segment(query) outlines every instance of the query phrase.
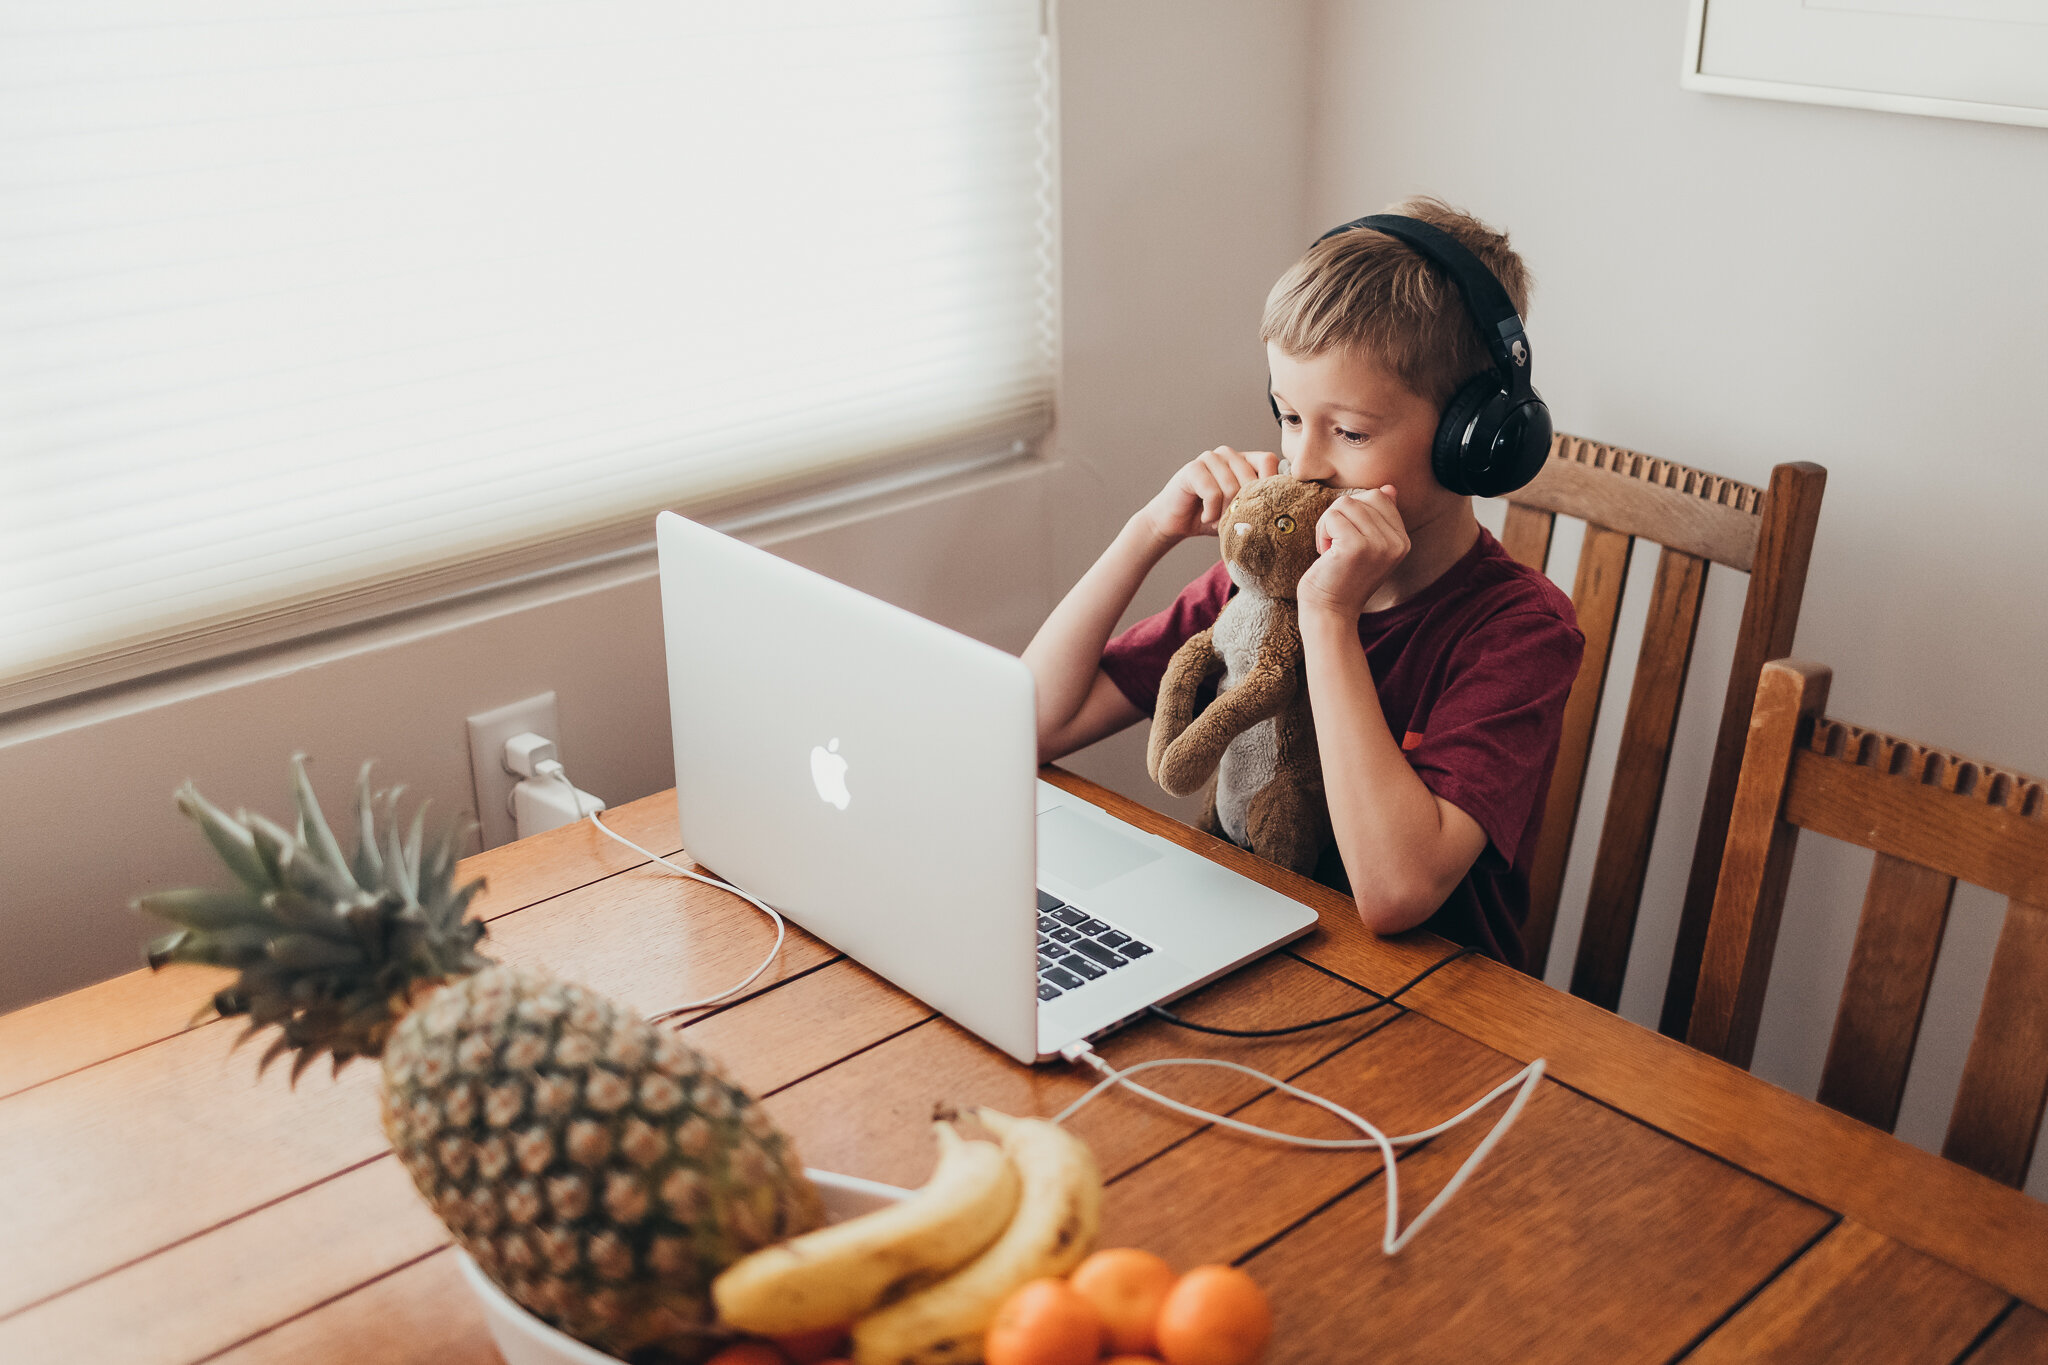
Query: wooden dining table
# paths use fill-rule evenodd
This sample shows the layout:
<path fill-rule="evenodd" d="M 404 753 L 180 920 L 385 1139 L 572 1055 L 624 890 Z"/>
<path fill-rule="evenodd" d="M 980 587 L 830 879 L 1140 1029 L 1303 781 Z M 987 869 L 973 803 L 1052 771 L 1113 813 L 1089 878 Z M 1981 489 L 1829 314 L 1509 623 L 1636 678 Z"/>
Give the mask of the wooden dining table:
<path fill-rule="evenodd" d="M 1106 1182 L 1102 1244 L 1149 1247 L 1180 1266 L 1239 1264 L 1269 1290 L 1277 1317 L 1268 1361 L 1902 1361 L 1996 1363 L 2048 1360 L 2048 1206 L 1487 960 L 1452 961 L 1394 1004 L 1327 1028 L 1250 1041 L 1190 1033 L 1153 1019 L 1110 1036 L 1098 1049 L 1114 1065 L 1188 1055 L 1238 1061 L 1351 1107 L 1392 1133 L 1430 1127 L 1540 1056 L 1548 1072 L 1509 1134 L 1413 1243 L 1391 1258 L 1380 1250 L 1386 1182 L 1377 1152 L 1289 1147 L 1186 1118 L 1116 1090 L 1069 1120 L 1096 1153 Z M 378 1127 L 375 1065 L 257 1077 L 258 1047 L 236 1048 L 243 1024 L 197 1014 L 223 974 L 182 967 L 131 974 L 0 1016 L 0 1362 L 488 1363 L 498 1358 L 443 1227 L 421 1202 Z M 1052 1116 L 1095 1081 L 1079 1067 L 1020 1065 L 794 926 L 774 964 L 741 996 L 688 1018 L 682 1032 L 761 1098 L 811 1166 L 907 1186 L 922 1182 L 934 1161 L 928 1119 L 937 1103 Z M 773 930 L 738 898 L 682 878 L 580 824 L 480 853 L 462 866 L 488 883 L 472 912 L 489 922 L 484 951 L 576 979 L 649 1011 L 730 986 L 762 959 Z M 1452 950 L 1425 932 L 1381 940 L 1363 929 L 1346 899 L 1055 768 L 1047 779 L 1315 906 L 1321 922 L 1308 936 L 1184 999 L 1186 1018 L 1242 1030 L 1274 1027 L 1367 1006 Z M 1199 1107 L 1313 1136 L 1353 1136 L 1337 1119 L 1241 1074 L 1205 1068 L 1148 1072 L 1147 1081 Z M 1398 1205 L 1412 1218 L 1479 1142 L 1497 1111 L 1402 1153 Z M 609 811 L 615 829 L 671 857 L 681 848 L 672 793 Z"/>

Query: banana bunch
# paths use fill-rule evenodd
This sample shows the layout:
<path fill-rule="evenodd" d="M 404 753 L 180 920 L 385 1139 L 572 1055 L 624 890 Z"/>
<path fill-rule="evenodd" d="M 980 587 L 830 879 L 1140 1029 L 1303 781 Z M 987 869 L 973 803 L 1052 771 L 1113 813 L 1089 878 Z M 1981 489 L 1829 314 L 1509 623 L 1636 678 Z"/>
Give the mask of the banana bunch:
<path fill-rule="evenodd" d="M 935 1173 L 920 1191 L 907 1200 L 754 1252 L 731 1265 L 712 1282 L 712 1297 L 720 1319 L 733 1328 L 767 1337 L 844 1327 L 888 1298 L 948 1273 L 988 1246 L 1011 1221 L 1019 1200 L 1020 1183 L 1016 1169 L 997 1144 L 963 1139 L 949 1122 L 934 1122 L 940 1151 Z"/>
<path fill-rule="evenodd" d="M 1033 1278 L 1063 1275 L 1091 1251 L 1099 1224 L 1102 1189 L 1098 1169 L 1086 1144 L 1047 1120 L 1015 1118 L 982 1108 L 980 1120 L 1002 1143 L 962 1139 L 949 1122 L 934 1123 L 941 1154 L 932 1179 L 908 1200 L 753 1253 L 730 1266 L 712 1283 L 713 1302 L 724 1325 L 768 1337 L 810 1332 L 852 1324 L 853 1365 L 959 1365 L 980 1360 L 982 1338 L 998 1307 L 1014 1288 Z"/>
<path fill-rule="evenodd" d="M 1002 1140 L 1003 1152 L 1016 1167 L 1022 1186 L 1015 1215 L 992 1245 L 947 1277 L 858 1319 L 852 1333 L 854 1365 L 957 1365 L 980 1360 L 982 1339 L 998 1308 L 1011 1291 L 1028 1280 L 1065 1274 L 1090 1252 L 1099 1226 L 1102 1189 L 1098 1168 L 1087 1145 L 1058 1126 L 1040 1119 L 1016 1119 L 985 1108 L 978 1111 L 979 1120 Z"/>

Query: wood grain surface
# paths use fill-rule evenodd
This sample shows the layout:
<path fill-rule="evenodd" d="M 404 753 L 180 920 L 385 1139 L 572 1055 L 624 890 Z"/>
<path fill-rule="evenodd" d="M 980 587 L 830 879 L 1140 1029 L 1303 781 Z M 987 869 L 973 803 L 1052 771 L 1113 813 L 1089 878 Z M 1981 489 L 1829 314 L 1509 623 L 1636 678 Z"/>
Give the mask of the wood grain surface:
<path fill-rule="evenodd" d="M 1994 1258 L 2039 1266 L 2048 1231 L 2014 1210 L 2030 1201 L 1492 964 L 1456 962 L 1413 991 L 1414 1012 L 1389 1006 L 1342 1024 L 1270 1039 L 1222 1039 L 1147 1020 L 1098 1045 L 1113 1065 L 1189 1056 L 1240 1060 L 1411 1132 L 1458 1110 L 1542 1051 L 1553 1070 L 1516 1128 L 1441 1215 L 1397 1258 L 1378 1251 L 1386 1181 L 1376 1152 L 1291 1149 L 1174 1115 L 1118 1090 L 1101 1095 L 1069 1120 L 1096 1151 L 1106 1177 L 1106 1239 L 1155 1247 L 1176 1264 L 1242 1262 L 1273 1292 L 1281 1326 L 1270 1359 L 1666 1360 L 1715 1348 L 1721 1332 L 1803 1331 L 1905 1281 L 1940 1302 L 1926 1316 L 1979 1339 L 1975 1360 L 2033 1359 L 2046 1320 L 1980 1271 L 1858 1216 L 1887 1252 L 1859 1271 L 1840 1254 L 1790 1278 L 1839 1235 L 1841 1206 L 1799 1184 L 1852 1195 L 1874 1168 L 1879 1194 L 1918 1178 L 1929 1187 L 1894 1223 L 1941 1217 Z M 64 1044 L 19 1061 L 16 1075 L 43 1077 L 0 1098 L 0 1360 L 485 1365 L 497 1358 L 450 1249 L 376 1131 L 373 1068 L 261 1081 L 226 1023 L 159 1031 L 175 972 L 49 1002 L 34 1022 L 0 1018 L 0 1036 L 35 1040 L 54 1019 L 84 1022 L 146 994 L 138 1019 L 97 1024 L 104 1057 Z M 1094 1077 L 1068 1066 L 1024 1068 L 795 930 L 780 962 L 739 1001 L 699 1014 L 684 1030 L 764 1099 L 812 1165 L 914 1185 L 932 1168 L 931 1109 L 939 1101 L 1053 1115 L 1086 1091 Z M 541 962 L 646 1008 L 737 980 L 766 949 L 767 926 L 732 897 L 626 862 L 574 832 L 545 846 L 514 845 L 470 861 L 494 882 L 490 949 L 508 960 Z M 1345 899 L 1258 864 L 1259 879 L 1303 894 L 1325 917 L 1318 933 L 1179 1002 L 1187 1018 L 1228 1027 L 1269 1027 L 1363 1006 L 1448 950 L 1424 934 L 1379 941 L 1358 926 Z M 1345 1135 L 1334 1118 L 1240 1074 L 1186 1067 L 1147 1074 L 1162 1092 L 1253 1123 L 1318 1136 Z M 1408 1149 L 1399 1163 L 1403 1221 L 1419 1211 L 1485 1131 L 1482 1123 Z M 673 804 L 657 797 L 617 812 L 621 824 L 647 814 L 652 847 L 674 846 Z M 1241 868 L 1256 861 L 1176 825 L 1174 837 Z M 1128 804 L 1062 773 L 1053 779 L 1121 813 Z M 1750 1134 L 1746 1149 L 1716 1124 Z"/>
<path fill-rule="evenodd" d="M 1731 817 L 1729 843 L 1723 856 L 1713 918 L 1707 933 L 1686 1041 L 1693 1047 L 1742 1067 L 1749 1065 L 1759 1024 L 1799 828 L 1779 816 L 1786 804 L 1790 763 L 1827 700 L 1833 675 L 1823 666 L 1789 668 L 1776 664 L 1763 674 Z"/>
<path fill-rule="evenodd" d="M 1392 1359 L 1434 1360 L 1664 1362 L 1712 1325 L 1826 1227 L 1832 1216 L 1557 1085 L 1545 1085 L 1479 1173 L 1399 1257 L 1384 1257 L 1378 1247 L 1385 1206 L 1384 1182 L 1371 1180 L 1245 1265 L 1263 1283 L 1290 1287 L 1279 1303 L 1272 1362 Z M 1466 1126 L 1402 1161 L 1401 1207 L 1409 1218 L 1455 1171 L 1485 1130 Z M 1344 1299 L 1365 1311 L 1333 1314 L 1325 1306 Z"/>
<path fill-rule="evenodd" d="M 2035 1365 L 2048 1360 L 2048 1314 L 2025 1305 L 2016 1305 L 1967 1358 L 1969 1365 Z"/>
<path fill-rule="evenodd" d="M 1687 1359 L 1690 1365 L 1802 1365 L 1813 1361 L 1876 1360 L 1944 1365 L 1956 1360 L 2012 1302 L 2007 1296 L 1934 1259 L 1912 1251 L 1857 1224 L 1844 1221 L 1762 1291 Z"/>
<path fill-rule="evenodd" d="M 1819 1101 L 1888 1131 L 1894 1129 L 1952 901 L 1955 879 L 1888 855 L 1876 855 L 1818 1092 Z"/>
<path fill-rule="evenodd" d="M 1633 543 L 1629 536 L 1590 524 L 1585 529 L 1572 597 L 1584 643 L 1581 664 L 1564 708 L 1558 754 L 1545 799 L 1544 815 L 1530 878 L 1530 909 L 1524 928 L 1526 959 L 1531 973 L 1540 976 L 1545 969 L 1586 778 L 1591 749 L 1615 639 Z"/>
<path fill-rule="evenodd" d="M 2048 1307 L 2048 1206 L 1825 1107 L 1757 1080 L 1746 1072 L 1485 959 L 1466 956 L 1420 984 L 1403 1001 L 1416 1011 L 1521 1063 L 1544 1056 L 1554 1079 L 1666 1133 L 1999 1287 L 2036 1307 Z M 1391 991 L 1450 948 L 1420 931 L 1380 940 L 1362 927 L 1347 897 L 1067 773 L 1047 769 L 1046 778 L 1138 826 L 1169 838 L 1319 909 L 1319 929 L 1293 946 L 1294 953 L 1375 992 Z"/>
<path fill-rule="evenodd" d="M 1668 548 L 1661 553 L 1620 740 L 1614 776 L 1609 791 L 1571 984 L 1572 993 L 1609 1009 L 1618 1008 L 1630 953 L 1706 585 L 1707 561 Z"/>
<path fill-rule="evenodd" d="M 1506 512 L 1500 541 L 1513 559 L 1531 568 L 1541 570 L 1546 569 L 1554 528 L 1556 514 L 1510 502 Z"/>
<path fill-rule="evenodd" d="M 1792 653 L 1827 476 L 1825 468 L 1807 461 L 1774 465 L 1759 513 L 1761 523 L 1715 742 L 1659 1026 L 1666 1036 L 1682 1038 L 1686 1031 L 1759 676 L 1764 663 Z"/>
<path fill-rule="evenodd" d="M 2024 1186 L 2048 1100 L 2048 939 L 2048 909 L 2013 898 L 2009 902 L 1944 1144 L 1942 1154 L 2014 1187 Z"/>
<path fill-rule="evenodd" d="M 1757 546 L 1763 490 L 1739 481 L 1619 447 L 1561 433 L 1553 438 L 1551 455 L 1534 481 L 1512 495 L 1514 502 L 1538 509 L 1580 517 L 1632 537 L 1638 536 L 1680 551 L 1747 572 L 1751 569 Z"/>

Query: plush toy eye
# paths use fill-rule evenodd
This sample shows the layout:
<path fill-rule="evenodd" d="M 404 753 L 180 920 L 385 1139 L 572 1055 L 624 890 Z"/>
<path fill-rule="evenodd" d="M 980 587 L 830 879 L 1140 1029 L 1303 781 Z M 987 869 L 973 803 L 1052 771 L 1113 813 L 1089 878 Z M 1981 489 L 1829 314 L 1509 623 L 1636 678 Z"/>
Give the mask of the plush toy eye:
<path fill-rule="evenodd" d="M 1296 522 L 1291 516 L 1283 514 L 1276 518 L 1275 526 L 1279 533 L 1284 535 L 1292 533 L 1296 528 Z"/>

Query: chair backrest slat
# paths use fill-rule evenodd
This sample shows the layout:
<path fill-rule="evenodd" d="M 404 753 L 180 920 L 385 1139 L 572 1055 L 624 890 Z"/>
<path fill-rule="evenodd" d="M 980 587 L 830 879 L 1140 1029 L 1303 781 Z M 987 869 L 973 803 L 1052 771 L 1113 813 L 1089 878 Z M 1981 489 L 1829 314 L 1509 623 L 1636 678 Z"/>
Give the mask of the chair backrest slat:
<path fill-rule="evenodd" d="M 1818 1093 L 1821 1102 L 1889 1132 L 1895 1125 L 1956 883 L 1954 878 L 1884 852 L 1876 856 Z"/>
<path fill-rule="evenodd" d="M 2048 909 L 2013 898 L 2009 903 L 1942 1155 L 2012 1186 L 2022 1186 L 2037 1140 L 2048 1095 Z"/>
<path fill-rule="evenodd" d="M 1745 758 L 1731 813 L 1729 839 L 1720 865 L 1719 884 L 1686 1042 L 1746 1069 L 1751 1059 L 1799 826 L 1780 819 L 1796 753 L 1823 711 L 1831 684 L 1831 671 L 1818 665 L 1796 670 L 1772 664 L 1761 675 Z"/>
<path fill-rule="evenodd" d="M 1706 583 L 1708 560 L 1668 547 L 1661 554 L 1624 723 L 1616 769 L 1609 793 L 1571 986 L 1572 993 L 1610 1010 L 1618 1007 L 1642 894 Z"/>
<path fill-rule="evenodd" d="M 1530 908 L 1522 930 L 1528 971 L 1540 975 L 1546 962 L 1584 784 L 1601 695 L 1605 684 L 1634 538 L 1598 525 L 1588 524 L 1581 548 L 1572 600 L 1585 643 L 1580 670 L 1566 702 L 1558 754 L 1553 770 L 1531 875 Z"/>
<path fill-rule="evenodd" d="M 1821 716 L 1831 676 L 1823 666 L 1783 659 L 1763 668 L 1686 1041 L 1746 1068 L 1751 1056 L 1796 837 L 1803 828 L 1875 850 L 1878 854 L 1820 1099 L 1889 1128 L 1896 1115 L 1955 878 L 2006 894 L 2007 908 L 1943 1155 L 2011 1185 L 2023 1184 L 2048 1100 L 2048 874 L 2048 791 L 2033 778 Z M 1849 1051 L 1863 1044 L 1873 1053 L 1853 1060 Z"/>
<path fill-rule="evenodd" d="M 1533 483 L 1512 495 L 1514 502 L 1545 511 L 1569 515 L 1747 572 L 1752 568 L 1758 544 L 1761 488 L 1630 450 L 1562 434 L 1554 439 L 1551 459 Z"/>
<path fill-rule="evenodd" d="M 1660 1017 L 1659 1031 L 1675 1039 L 1686 1036 L 1732 808 L 1760 674 L 1765 662 L 1791 654 L 1827 472 L 1816 464 L 1796 462 L 1774 466 L 1762 505 L 1754 560 L 1732 661 Z"/>
<path fill-rule="evenodd" d="M 1540 571 L 1547 567 L 1556 514 L 1512 502 L 1507 509 L 1501 539 L 1503 546 L 1518 562 Z"/>

